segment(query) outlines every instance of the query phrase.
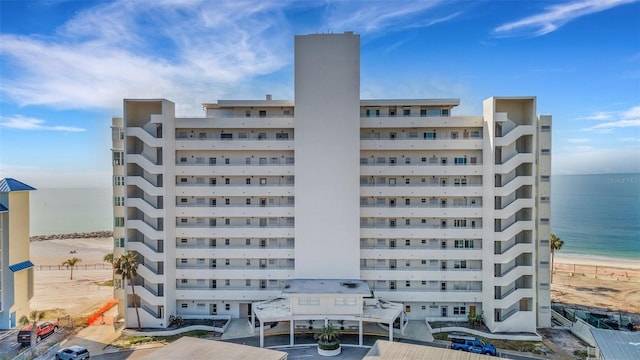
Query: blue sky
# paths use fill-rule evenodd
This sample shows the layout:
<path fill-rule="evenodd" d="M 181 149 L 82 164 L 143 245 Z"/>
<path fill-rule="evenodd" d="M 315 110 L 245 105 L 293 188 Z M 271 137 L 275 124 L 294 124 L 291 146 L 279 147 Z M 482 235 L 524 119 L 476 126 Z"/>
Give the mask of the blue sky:
<path fill-rule="evenodd" d="M 460 98 L 461 102 L 452 115 L 480 115 L 482 100 L 491 96 L 536 95 L 540 114 L 553 114 L 553 174 L 640 172 L 640 2 L 633 0 L 519 1 L 262 1 L 190 1 L 168 0 L 92 1 L 0 1 L 0 177 L 15 177 L 37 187 L 107 187 L 111 185 L 110 117 L 122 115 L 122 98 L 166 98 L 176 102 L 177 116 L 203 116 L 200 104 L 225 99 L 262 99 L 267 92 L 277 99 L 293 99 L 293 36 L 297 34 L 352 31 L 361 35 L 361 98 Z"/>

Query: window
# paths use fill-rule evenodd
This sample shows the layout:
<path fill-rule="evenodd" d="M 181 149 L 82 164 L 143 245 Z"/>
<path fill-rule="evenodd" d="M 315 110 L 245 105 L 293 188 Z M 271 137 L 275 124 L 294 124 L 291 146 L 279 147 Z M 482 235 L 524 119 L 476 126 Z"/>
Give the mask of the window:
<path fill-rule="evenodd" d="M 118 186 L 121 185 L 125 185 L 124 178 L 124 176 L 114 176 L 114 185 Z"/>
<path fill-rule="evenodd" d="M 230 159 L 229 158 L 225 158 L 225 165 L 229 165 L 230 163 Z"/>
<path fill-rule="evenodd" d="M 465 157 L 455 157 L 454 160 L 454 164 L 457 165 L 463 165 L 467 163 L 467 158 Z"/>
<path fill-rule="evenodd" d="M 445 282 L 441 282 L 441 286 L 440 287 L 441 291 L 446 291 L 447 287 L 447 283 Z"/>
<path fill-rule="evenodd" d="M 251 116 L 251 112 L 250 110 L 246 110 L 245 113 L 245 117 L 249 117 Z"/>
<path fill-rule="evenodd" d="M 189 259 L 183 258 L 180 259 L 181 264 L 187 264 L 188 260 Z"/>
<path fill-rule="evenodd" d="M 543 197 L 545 196 L 541 197 L 540 198 L 540 202 L 543 203 L 547 203 L 551 200 L 550 199 L 549 197 Z"/>
<path fill-rule="evenodd" d="M 424 139 L 428 139 L 431 140 L 436 139 L 436 133 L 434 129 L 433 131 L 425 132 L 424 135 Z"/>
<path fill-rule="evenodd" d="M 188 280 L 186 279 L 181 279 L 181 284 L 187 284 L 188 282 Z"/>
<path fill-rule="evenodd" d="M 541 175 L 540 179 L 542 183 L 543 182 L 549 182 L 550 180 L 550 176 L 548 175 Z"/>
<path fill-rule="evenodd" d="M 454 315 L 465 315 L 466 313 L 466 307 L 453 307 Z"/>
<path fill-rule="evenodd" d="M 467 267 L 466 260 L 455 260 L 454 263 L 454 268 L 457 269 L 466 269 Z"/>
<path fill-rule="evenodd" d="M 540 221 L 541 224 L 549 224 L 549 219 L 547 218 L 541 218 Z"/>
<path fill-rule="evenodd" d="M 221 133 L 220 136 L 221 139 L 224 140 L 231 140 L 233 138 L 233 134 L 231 133 Z"/>
<path fill-rule="evenodd" d="M 182 303 L 181 306 L 181 308 L 188 308 L 188 304 L 186 303 Z"/>
<path fill-rule="evenodd" d="M 266 117 L 266 110 L 259 110 L 259 117 Z"/>
<path fill-rule="evenodd" d="M 115 217 L 114 220 L 114 226 L 117 227 L 124 227 L 124 217 Z"/>
<path fill-rule="evenodd" d="M 298 305 L 307 306 L 311 306 L 315 305 L 316 306 L 320 304 L 319 298 L 305 297 L 299 297 L 298 300 Z"/>
<path fill-rule="evenodd" d="M 114 196 L 114 206 L 124 206 L 124 197 L 120 197 L 116 196 L 115 198 Z"/>
<path fill-rule="evenodd" d="M 411 109 L 403 109 L 403 116 L 410 116 L 411 114 Z"/>
<path fill-rule="evenodd" d="M 225 205 L 230 205 L 230 200 L 231 199 L 227 198 L 225 200 Z"/>
<path fill-rule="evenodd" d="M 225 266 L 229 266 L 230 264 L 230 259 L 225 259 Z"/>
<path fill-rule="evenodd" d="M 225 304 L 225 309 L 226 311 L 230 311 L 230 304 Z"/>
<path fill-rule="evenodd" d="M 550 149 L 541 149 L 541 155 L 550 155 Z"/>
<path fill-rule="evenodd" d="M 124 238 L 115 238 L 114 241 L 114 246 L 117 247 L 125 247 Z"/>
<path fill-rule="evenodd" d="M 541 127 L 541 131 L 544 132 L 550 132 L 551 130 L 551 126 L 549 125 L 542 125 Z"/>
<path fill-rule="evenodd" d="M 405 287 L 410 287 L 411 286 L 410 281 L 405 281 Z"/>
<path fill-rule="evenodd" d="M 124 165 L 124 156 L 122 151 L 114 151 L 113 154 L 113 165 Z"/>
<path fill-rule="evenodd" d="M 267 183 L 267 179 L 265 178 L 260 178 L 260 185 L 266 185 Z"/>

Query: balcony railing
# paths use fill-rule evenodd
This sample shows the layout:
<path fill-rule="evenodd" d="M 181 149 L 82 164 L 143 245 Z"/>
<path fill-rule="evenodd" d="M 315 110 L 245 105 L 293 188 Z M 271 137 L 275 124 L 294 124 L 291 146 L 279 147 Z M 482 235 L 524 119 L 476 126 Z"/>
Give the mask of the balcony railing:
<path fill-rule="evenodd" d="M 292 244 L 264 245 L 266 246 L 256 245 L 220 245 L 216 244 L 215 246 L 211 245 L 204 243 L 206 244 L 195 245 L 191 245 L 177 244 L 176 247 L 178 249 L 200 249 L 233 250 L 256 249 L 290 249 L 294 249 L 294 245 Z"/>
<path fill-rule="evenodd" d="M 248 184 L 243 183 L 241 184 L 221 184 L 199 183 L 185 183 L 177 182 L 176 185 L 178 187 L 223 187 L 221 188 L 228 187 L 292 187 L 296 184 L 294 182 L 280 183 L 276 183 L 258 184 L 260 183 Z"/>
<path fill-rule="evenodd" d="M 426 229 L 449 229 L 453 230 L 476 229 L 482 229 L 482 226 L 477 225 L 475 226 L 448 226 L 425 224 L 405 225 L 399 224 L 395 225 L 387 224 L 364 224 L 360 223 L 360 228 L 375 228 L 386 229 L 384 228 L 391 229 L 419 229 L 417 228 Z"/>
<path fill-rule="evenodd" d="M 446 163 L 438 162 L 429 162 L 413 161 L 410 163 L 400 161 L 396 162 L 377 162 L 374 160 L 369 161 L 365 161 L 361 159 L 360 164 L 362 166 L 409 166 L 471 166 L 482 165 L 482 161 L 476 161 L 472 163 L 468 161 L 460 163 L 451 162 L 447 161 Z"/>
<path fill-rule="evenodd" d="M 361 135 L 360 140 L 396 140 L 403 141 L 407 140 L 412 141 L 418 141 L 422 140 L 426 141 L 443 140 L 482 140 L 482 135 L 476 136 L 466 136 L 468 137 L 461 136 L 453 137 L 449 135 L 442 135 L 438 134 L 436 138 L 428 138 L 416 136 L 411 136 L 405 133 L 402 135 L 398 134 L 397 136 L 377 136 L 369 134 L 367 135 Z"/>
<path fill-rule="evenodd" d="M 480 289 L 458 290 L 452 290 L 448 289 L 446 290 L 425 288 L 421 288 L 417 286 L 407 287 L 402 284 L 398 284 L 395 288 L 387 287 L 379 287 L 371 288 L 374 292 L 377 291 L 403 292 L 410 292 L 433 293 L 478 293 L 483 291 Z"/>
<path fill-rule="evenodd" d="M 273 224 L 261 225 L 257 225 L 253 224 L 249 225 L 243 224 L 231 224 L 227 225 L 223 224 L 217 225 L 213 225 L 205 223 L 199 224 L 187 224 L 178 222 L 176 225 L 177 228 L 293 228 L 295 224 L 291 223 Z"/>
<path fill-rule="evenodd" d="M 215 267 L 205 264 L 177 264 L 175 269 L 179 269 L 184 270 L 184 269 L 193 270 L 247 270 L 245 271 L 254 270 L 293 270 L 295 265 L 229 265 L 216 265 Z"/>
<path fill-rule="evenodd" d="M 257 204 L 228 204 L 230 205 L 222 204 L 215 204 L 215 205 L 204 203 L 206 204 L 186 204 L 178 202 L 175 207 L 182 208 L 180 207 L 189 208 L 272 208 L 289 207 L 293 207 L 296 205 L 293 203 L 286 202 L 280 203 L 269 203 L 265 205 Z"/>
<path fill-rule="evenodd" d="M 223 141 L 235 141 L 233 142 L 242 141 L 285 141 L 294 140 L 294 136 L 290 135 L 287 137 L 279 137 L 275 134 L 266 134 L 266 136 L 262 137 L 257 134 L 248 135 L 245 137 L 240 137 L 236 134 L 231 138 L 221 138 L 219 134 L 214 135 L 210 134 L 206 134 L 209 135 L 204 137 L 196 136 L 192 137 L 188 136 L 184 136 L 176 135 L 176 140 L 203 141 L 210 141 L 214 140 Z"/>
<path fill-rule="evenodd" d="M 469 204 L 463 205 L 447 204 L 443 205 L 439 203 L 434 204 L 426 203 L 411 204 L 409 205 L 399 203 L 395 205 L 383 204 L 375 204 L 361 203 L 359 207 L 368 208 L 453 208 L 457 209 L 470 208 L 482 208 L 482 205 L 478 204 Z"/>
<path fill-rule="evenodd" d="M 420 265 L 412 266 L 403 266 L 403 263 L 395 266 L 387 265 L 374 265 L 360 266 L 360 270 L 371 270 L 410 271 L 431 271 L 438 272 L 436 271 L 455 272 L 461 272 L 482 271 L 482 268 L 450 268 L 442 269 L 441 267 L 419 266 Z"/>
<path fill-rule="evenodd" d="M 222 286 L 210 287 L 182 286 L 177 286 L 175 290 L 184 290 L 207 291 L 282 291 L 283 287 L 278 286 L 274 287 L 266 286 L 268 287 L 252 286 Z"/>
<path fill-rule="evenodd" d="M 238 160 L 234 162 L 218 164 L 218 163 L 214 164 L 205 162 L 198 162 L 194 161 L 180 162 L 181 161 L 176 162 L 176 166 L 222 166 L 220 167 L 229 166 L 242 166 L 246 167 L 253 166 L 289 166 L 294 165 L 294 161 L 293 158 L 276 162 L 254 163 L 248 164 L 244 161 Z"/>
<path fill-rule="evenodd" d="M 457 184 L 453 182 L 443 185 L 436 178 L 436 181 L 422 182 L 414 182 L 409 184 L 398 182 L 395 184 L 389 184 L 387 179 L 384 183 L 364 182 L 360 182 L 360 187 L 446 187 L 453 187 L 458 188 L 483 186 L 481 181 L 468 182 L 465 184 Z"/>
<path fill-rule="evenodd" d="M 360 249 L 368 249 L 391 250 L 430 250 L 447 251 L 452 250 L 456 251 L 471 250 L 482 250 L 481 246 L 470 248 L 456 248 L 453 246 L 447 246 L 446 248 L 442 248 L 440 244 L 436 246 L 432 246 L 425 244 L 412 244 L 408 246 L 401 243 L 394 246 L 386 245 L 362 245 L 361 243 Z"/>

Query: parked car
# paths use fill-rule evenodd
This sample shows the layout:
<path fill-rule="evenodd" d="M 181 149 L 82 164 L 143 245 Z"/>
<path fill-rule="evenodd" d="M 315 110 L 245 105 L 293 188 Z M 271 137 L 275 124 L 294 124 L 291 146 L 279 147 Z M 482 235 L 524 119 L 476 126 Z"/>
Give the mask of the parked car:
<path fill-rule="evenodd" d="M 61 349 L 56 353 L 55 358 L 57 360 L 78 360 L 89 359 L 90 355 L 89 351 L 85 348 L 77 345 L 74 345 L 69 347 Z"/>
<path fill-rule="evenodd" d="M 497 352 L 495 346 L 481 339 L 460 334 L 453 333 L 447 336 L 451 341 L 450 349 L 458 350 L 462 350 L 470 352 L 482 354 L 486 354 L 496 356 Z"/>
<path fill-rule="evenodd" d="M 37 342 L 50 335 L 56 331 L 59 327 L 58 322 L 42 322 L 37 324 L 36 335 L 37 333 Z M 31 340 L 31 335 L 33 324 L 31 324 L 24 327 L 18 332 L 17 339 L 18 343 L 23 344 L 30 344 Z"/>

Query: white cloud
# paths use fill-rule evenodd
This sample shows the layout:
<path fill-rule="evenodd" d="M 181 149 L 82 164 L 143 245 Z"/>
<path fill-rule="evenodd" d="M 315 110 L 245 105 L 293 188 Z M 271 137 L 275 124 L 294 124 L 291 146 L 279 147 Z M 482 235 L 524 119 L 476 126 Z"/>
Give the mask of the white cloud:
<path fill-rule="evenodd" d="M 384 30 L 386 31 L 410 28 L 425 27 L 448 21 L 458 16 L 459 12 L 437 17 L 424 16 L 426 11 L 437 7 L 444 1 L 429 0 L 431 1 L 420 1 L 402 2 L 400 6 L 397 2 L 389 1 L 372 1 L 363 6 L 363 3 L 356 1 L 330 1 L 327 21 L 327 25 L 331 31 L 339 32 L 351 30 L 360 33 L 372 33 Z"/>
<path fill-rule="evenodd" d="M 603 11 L 621 5 L 638 1 L 636 0 L 580 0 L 567 3 L 563 3 L 546 7 L 544 12 L 536 15 L 530 16 L 520 20 L 504 24 L 494 29 L 495 33 L 500 36 L 506 36 L 513 35 L 517 31 L 521 31 L 527 33 L 533 33 L 534 36 L 541 36 L 549 33 L 555 31 L 569 22 L 580 17 Z"/>
<path fill-rule="evenodd" d="M 591 141 L 591 139 L 581 138 L 570 138 L 566 140 L 568 141 L 566 142 L 573 144 L 582 144 L 587 143 Z"/>
<path fill-rule="evenodd" d="M 25 117 L 21 115 L 14 115 L 12 116 L 0 116 L 0 127 L 24 130 L 40 130 L 55 131 L 78 132 L 82 132 L 87 130 L 79 127 L 69 126 L 53 126 L 45 125 L 45 121 L 40 119 L 29 117 Z"/>
<path fill-rule="evenodd" d="M 11 70 L 6 72 L 0 87 L 0 93 L 20 105 L 42 105 L 60 108 L 121 108 L 123 97 L 150 98 L 164 97 L 189 106 L 200 115 L 200 103 L 225 95 L 237 84 L 257 75 L 270 73 L 288 64 L 291 51 L 285 50 L 290 37 L 279 34 L 288 31 L 280 13 L 284 3 L 255 1 L 230 2 L 123 1 L 101 4 L 79 13 L 59 29 L 56 37 L 22 36 L 7 34 L 1 35 L 2 59 Z"/>
<path fill-rule="evenodd" d="M 610 132 L 614 129 L 617 128 L 640 127 L 640 106 L 636 106 L 629 109 L 616 112 L 599 112 L 592 116 L 587 117 L 584 119 L 606 120 L 596 125 L 581 129 L 584 131 L 601 131 Z"/>
<path fill-rule="evenodd" d="M 570 151 L 560 153 L 554 150 L 552 162 L 552 173 L 558 175 L 572 174 L 601 173 L 640 172 L 640 150 L 637 146 L 620 149 L 604 149 L 600 148 L 580 149 L 573 149 Z"/>

